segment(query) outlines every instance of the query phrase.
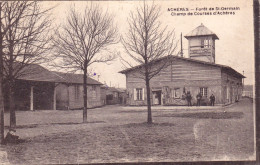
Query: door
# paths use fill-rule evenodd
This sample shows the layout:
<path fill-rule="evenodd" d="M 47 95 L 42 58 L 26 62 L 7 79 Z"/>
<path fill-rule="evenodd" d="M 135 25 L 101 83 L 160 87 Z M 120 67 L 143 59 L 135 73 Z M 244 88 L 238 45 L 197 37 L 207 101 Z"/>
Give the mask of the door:
<path fill-rule="evenodd" d="M 152 92 L 153 96 L 153 105 L 161 105 L 161 91 L 154 91 Z"/>

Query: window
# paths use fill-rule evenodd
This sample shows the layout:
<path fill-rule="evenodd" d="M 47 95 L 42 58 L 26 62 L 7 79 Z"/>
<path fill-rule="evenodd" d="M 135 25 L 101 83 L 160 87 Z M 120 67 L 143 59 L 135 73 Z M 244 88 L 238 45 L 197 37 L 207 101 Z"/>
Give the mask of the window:
<path fill-rule="evenodd" d="M 211 40 L 209 39 L 202 39 L 201 42 L 201 48 L 210 48 L 211 42 Z"/>
<path fill-rule="evenodd" d="M 180 98 L 181 94 L 180 92 L 180 88 L 174 88 L 172 91 L 172 97 L 175 98 Z"/>
<path fill-rule="evenodd" d="M 210 46 L 210 39 L 205 39 L 204 42 L 204 46 L 205 48 L 209 48 Z"/>
<path fill-rule="evenodd" d="M 75 85 L 75 99 L 79 99 L 80 92 L 79 85 Z"/>
<path fill-rule="evenodd" d="M 91 90 L 92 98 L 96 98 L 97 94 L 95 90 L 93 90 L 92 92 Z"/>
<path fill-rule="evenodd" d="M 205 87 L 201 87 L 200 90 L 200 94 L 203 96 L 207 97 L 207 88 Z"/>
<path fill-rule="evenodd" d="M 89 92 L 91 97 L 95 99 L 97 96 L 97 94 L 96 89 L 97 89 L 95 85 L 90 85 L 92 86 L 87 86 L 88 89 L 88 93 Z"/>
<path fill-rule="evenodd" d="M 114 98 L 118 98 L 118 92 L 113 92 Z"/>
<path fill-rule="evenodd" d="M 229 96 L 230 92 L 229 87 L 226 87 L 226 99 L 229 99 Z"/>
<path fill-rule="evenodd" d="M 144 93 L 144 92 L 143 88 L 137 88 L 133 91 L 136 92 L 134 94 L 134 98 L 135 96 L 134 100 L 144 100 L 144 95 L 143 97 Z"/>

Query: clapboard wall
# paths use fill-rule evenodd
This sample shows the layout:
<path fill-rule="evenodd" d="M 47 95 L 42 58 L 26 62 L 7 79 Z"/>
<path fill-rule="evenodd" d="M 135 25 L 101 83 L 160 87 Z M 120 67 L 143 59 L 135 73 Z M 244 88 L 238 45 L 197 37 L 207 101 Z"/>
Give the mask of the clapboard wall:
<path fill-rule="evenodd" d="M 208 88 L 208 95 L 213 93 L 216 97 L 216 103 L 222 104 L 222 95 L 221 91 L 222 87 L 221 86 L 222 82 L 221 75 L 221 68 L 213 65 L 209 65 L 179 58 L 171 58 L 170 60 L 168 59 L 165 61 L 161 61 L 153 66 L 154 69 L 160 67 L 163 63 L 167 62 L 164 69 L 161 70 L 156 76 L 151 79 L 150 84 L 151 90 L 157 90 L 161 89 L 164 93 L 164 86 L 171 90 L 176 88 L 180 88 L 182 92 L 183 90 L 190 91 L 193 96 L 195 102 L 195 98 L 199 91 L 202 86 Z M 126 73 L 127 90 L 129 98 L 128 99 L 128 104 L 133 105 L 145 105 L 147 100 L 146 95 L 146 91 L 145 82 L 143 78 L 140 73 L 141 69 L 137 69 Z M 134 92 L 135 88 L 140 88 L 144 89 L 144 100 L 140 100 L 138 101 L 134 100 Z M 173 102 L 173 100 L 168 98 L 169 102 Z"/>

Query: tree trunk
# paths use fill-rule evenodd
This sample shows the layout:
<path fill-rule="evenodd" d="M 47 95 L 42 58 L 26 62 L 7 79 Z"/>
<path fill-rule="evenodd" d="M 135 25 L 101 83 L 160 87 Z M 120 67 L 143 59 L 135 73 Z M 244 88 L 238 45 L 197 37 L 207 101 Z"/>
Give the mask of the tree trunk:
<path fill-rule="evenodd" d="M 83 80 L 83 91 L 84 89 L 83 98 L 84 105 L 83 110 L 83 123 L 86 123 L 87 121 L 87 68 L 84 69 Z"/>
<path fill-rule="evenodd" d="M 147 93 L 146 91 L 147 95 L 147 108 L 148 112 L 147 121 L 148 124 L 152 124 L 152 117 L 151 106 L 150 91 L 150 81 L 148 77 L 148 73 L 146 73 L 145 77 L 146 85 L 146 89 Z"/>
<path fill-rule="evenodd" d="M 0 75 L 0 143 L 3 144 L 4 142 L 4 107 L 3 92 L 2 88 L 3 82 L 2 75 Z"/>
<path fill-rule="evenodd" d="M 3 39 L 2 28 L 0 28 L 0 143 L 3 144 L 4 142 L 4 102 L 3 97 L 4 99 L 3 94 Z M 1 17 L 2 9 L 2 4 L 0 1 L 0 18 L 3 18 Z M 0 19 L 0 27 L 2 27 L 2 19 Z"/>
<path fill-rule="evenodd" d="M 14 91 L 13 93 L 14 84 L 12 80 L 8 83 L 8 97 L 9 103 L 10 119 L 10 128 L 8 129 L 12 129 L 15 130 L 16 128 L 16 119 L 15 108 L 14 95 Z"/>
<path fill-rule="evenodd" d="M 7 85 L 8 87 L 8 96 L 9 102 L 10 120 L 10 128 L 8 129 L 14 129 L 15 131 L 16 123 L 15 109 L 14 96 L 14 79 L 13 75 L 14 59 L 14 40 L 13 42 L 12 39 L 9 44 L 9 59 L 8 64 L 9 62 L 8 71 L 8 80 L 9 80 Z M 10 29 L 9 34 L 9 38 L 11 39 L 12 37 L 12 32 Z"/>

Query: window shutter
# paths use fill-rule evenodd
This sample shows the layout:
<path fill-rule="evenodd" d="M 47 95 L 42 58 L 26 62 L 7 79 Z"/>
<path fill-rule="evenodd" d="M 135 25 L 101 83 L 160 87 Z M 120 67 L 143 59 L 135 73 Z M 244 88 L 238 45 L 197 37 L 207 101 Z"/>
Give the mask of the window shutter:
<path fill-rule="evenodd" d="M 134 100 L 138 99 L 137 98 L 136 88 L 134 88 Z"/>
<path fill-rule="evenodd" d="M 144 92 L 144 88 L 142 88 L 142 100 L 144 100 L 144 95 L 145 97 Z"/>

